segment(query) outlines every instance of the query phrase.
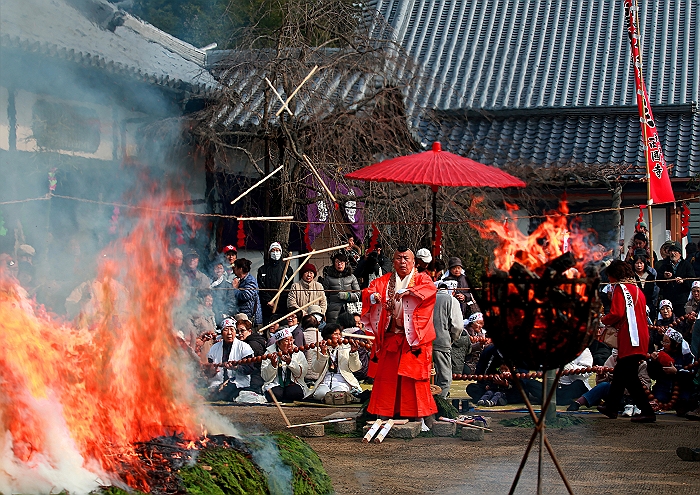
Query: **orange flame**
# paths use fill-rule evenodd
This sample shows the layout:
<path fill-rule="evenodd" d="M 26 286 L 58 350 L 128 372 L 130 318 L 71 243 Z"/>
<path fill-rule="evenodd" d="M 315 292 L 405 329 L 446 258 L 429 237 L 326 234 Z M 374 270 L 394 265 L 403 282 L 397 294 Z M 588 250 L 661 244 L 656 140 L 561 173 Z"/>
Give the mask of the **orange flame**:
<path fill-rule="evenodd" d="M 178 218 L 157 211 L 158 206 L 176 199 L 166 196 L 146 206 L 148 214 L 137 219 L 131 233 L 104 252 L 98 276 L 92 283 L 93 295 L 92 307 L 76 326 L 55 320 L 35 309 L 24 291 L 8 273 L 0 271 L 0 421 L 5 438 L 0 440 L 0 492 L 13 489 L 13 482 L 24 476 L 40 476 L 48 470 L 63 470 L 65 451 L 73 449 L 79 453 L 78 471 L 86 470 L 93 481 L 98 476 L 113 478 L 127 466 L 132 465 L 130 485 L 143 490 L 149 489 L 135 464 L 134 444 L 158 436 L 180 432 L 190 439 L 197 437 L 195 412 L 192 408 L 195 391 L 185 369 L 183 354 L 173 334 L 172 309 L 179 283 L 168 262 L 168 243 L 166 231 Z"/>
<path fill-rule="evenodd" d="M 568 221 L 569 208 L 565 201 L 561 201 L 559 207 L 556 211 L 548 212 L 544 221 L 529 235 L 523 234 L 517 227 L 517 219 L 512 212 L 516 210 L 518 206 L 507 204 L 507 214 L 505 218 L 499 221 L 495 220 L 485 220 L 482 225 L 472 224 L 483 238 L 495 240 L 497 245 L 494 251 L 494 267 L 499 270 L 508 271 L 515 261 L 519 263 L 540 276 L 542 269 L 546 263 L 562 255 L 567 251 L 571 251 L 577 261 L 576 270 L 582 275 L 583 265 L 595 257 L 588 242 L 591 232 L 581 232 L 576 218 L 573 222 Z"/>

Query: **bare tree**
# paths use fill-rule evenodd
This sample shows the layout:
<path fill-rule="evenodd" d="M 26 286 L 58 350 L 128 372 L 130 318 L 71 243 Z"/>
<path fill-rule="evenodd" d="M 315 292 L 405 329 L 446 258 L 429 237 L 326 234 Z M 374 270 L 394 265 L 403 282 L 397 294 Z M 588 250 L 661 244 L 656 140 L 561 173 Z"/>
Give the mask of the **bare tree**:
<path fill-rule="evenodd" d="M 277 17 L 280 25 L 274 30 L 249 29 L 239 46 L 217 64 L 215 72 L 223 87 L 216 100 L 196 115 L 197 125 L 191 130 L 198 142 L 212 155 L 211 164 L 230 160 L 231 150 L 238 150 L 254 165 L 258 180 L 282 164 L 284 170 L 265 183 L 265 193 L 246 198 L 247 206 L 267 215 L 291 215 L 304 219 L 306 205 L 328 195 L 311 167 L 325 180 L 345 183 L 344 174 L 383 158 L 418 151 L 418 144 L 408 128 L 404 103 L 409 87 L 417 81 L 417 72 L 403 50 L 393 42 L 389 28 L 377 14 L 345 0 L 278 0 L 265 3 L 260 18 Z M 378 184 L 365 184 L 363 188 L 368 221 L 373 219 L 371 204 L 381 205 L 381 221 L 405 220 L 413 194 Z M 268 239 L 288 241 L 290 230 L 288 222 L 269 225 Z M 339 203 L 359 198 L 335 194 Z M 276 92 L 286 101 L 293 94 L 286 111 Z M 414 214 L 414 219 L 422 219 L 425 213 L 421 209 Z M 342 225 L 332 224 L 339 235 L 344 234 Z M 316 71 L 300 86 L 316 66 Z"/>

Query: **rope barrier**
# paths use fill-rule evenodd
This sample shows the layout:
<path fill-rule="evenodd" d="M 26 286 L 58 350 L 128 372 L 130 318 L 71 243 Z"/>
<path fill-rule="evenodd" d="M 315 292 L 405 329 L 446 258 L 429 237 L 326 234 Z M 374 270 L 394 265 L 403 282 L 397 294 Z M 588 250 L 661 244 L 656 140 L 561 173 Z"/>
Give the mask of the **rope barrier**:
<path fill-rule="evenodd" d="M 291 353 L 284 353 L 280 351 L 273 353 L 268 353 L 258 356 L 247 358 L 240 360 L 229 361 L 225 363 L 203 363 L 204 366 L 227 367 L 242 365 L 261 363 L 262 361 L 271 359 L 273 355 L 278 357 L 289 356 L 297 352 L 303 352 L 307 350 L 311 350 L 319 347 L 321 342 L 323 342 L 332 347 L 337 347 L 332 344 L 332 339 L 328 339 L 317 343 L 311 343 L 300 347 L 294 346 Z M 349 338 L 345 338 L 337 345 L 348 344 L 351 340 L 357 340 L 357 346 L 369 349 L 372 347 L 372 343 L 363 341 L 359 337 L 356 339 Z"/>
<path fill-rule="evenodd" d="M 238 220 L 241 216 L 235 215 L 228 215 L 213 213 L 200 213 L 177 209 L 159 208 L 96 200 L 51 193 L 43 197 L 1 202 L 0 205 L 5 205 L 37 201 L 45 201 L 54 197 L 62 199 L 127 209 L 131 209 L 184 215 L 196 217 L 232 219 Z M 433 225 L 430 221 L 415 222 L 385 221 L 343 222 L 339 220 L 332 223 L 339 225 L 398 225 Z M 624 210 L 637 210 L 640 205 L 635 205 L 616 208 L 604 208 L 582 212 L 568 213 L 557 213 L 561 216 L 572 217 Z M 303 224 L 313 224 L 324 225 L 329 222 L 297 220 L 284 218 L 273 221 Z M 440 225 L 456 225 L 469 224 L 471 220 L 439 221 Z M 518 219 L 525 219 L 548 218 L 547 214 L 533 215 L 519 216 Z M 700 200 L 700 195 L 681 200 L 688 201 Z M 671 202 L 654 204 L 657 206 L 671 203 Z"/>
<path fill-rule="evenodd" d="M 501 379 L 509 381 L 512 380 L 512 372 L 503 372 L 505 373 L 489 374 L 453 374 L 453 380 L 464 381 L 492 381 L 496 379 Z M 614 368 L 599 366 L 594 366 L 590 367 L 585 367 L 563 370 L 561 374 L 563 376 L 590 373 L 605 373 L 612 372 Z M 540 371 L 536 372 L 520 372 L 514 374 L 519 379 L 529 379 L 542 378 L 543 372 Z"/>

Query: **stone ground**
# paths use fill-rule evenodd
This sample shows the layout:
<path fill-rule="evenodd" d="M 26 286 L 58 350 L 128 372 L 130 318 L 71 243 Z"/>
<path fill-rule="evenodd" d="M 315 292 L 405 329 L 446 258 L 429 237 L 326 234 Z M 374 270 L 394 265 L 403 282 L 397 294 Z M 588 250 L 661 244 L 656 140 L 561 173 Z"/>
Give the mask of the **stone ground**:
<path fill-rule="evenodd" d="M 413 440 L 386 439 L 382 444 L 362 444 L 361 439 L 328 435 L 306 439 L 322 460 L 338 495 L 371 494 L 419 494 L 508 493 L 532 430 L 527 428 L 505 427 L 498 423 L 500 419 L 520 417 L 522 413 L 489 411 L 481 413 L 492 417 L 493 433 L 487 433 L 483 442 L 467 442 L 457 438 L 420 437 Z M 700 447 L 700 422 L 691 422 L 671 414 L 659 415 L 656 424 L 632 424 L 626 417 L 610 420 L 597 413 L 577 415 L 585 419 L 585 424 L 547 431 L 549 440 L 576 494 L 700 494 L 700 462 L 683 462 L 675 455 L 677 446 Z M 215 406 L 216 411 L 231 419 L 242 431 L 271 431 L 287 429 L 275 406 Z M 321 420 L 324 416 L 343 409 L 316 407 L 284 407 L 285 412 L 293 424 Z M 535 493 L 537 485 L 537 451 L 536 446 L 528 461 L 515 493 Z M 559 494 L 567 492 L 546 451 L 543 474 L 543 493 Z"/>

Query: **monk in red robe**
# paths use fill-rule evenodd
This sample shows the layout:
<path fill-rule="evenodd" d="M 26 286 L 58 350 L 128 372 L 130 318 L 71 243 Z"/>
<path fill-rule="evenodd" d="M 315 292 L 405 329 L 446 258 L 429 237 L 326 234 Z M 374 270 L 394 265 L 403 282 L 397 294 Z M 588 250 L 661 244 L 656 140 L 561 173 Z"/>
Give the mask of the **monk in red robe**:
<path fill-rule="evenodd" d="M 362 320 L 366 330 L 375 336 L 369 374 L 374 377 L 374 384 L 367 412 L 384 419 L 401 417 L 408 418 L 423 418 L 436 413 L 437 408 L 430 389 L 432 343 L 436 336 L 433 324 L 433 311 L 436 299 L 436 287 L 426 272 L 418 273 L 415 267 L 414 253 L 405 247 L 399 247 L 394 255 L 393 261 L 394 271 L 372 281 L 362 294 L 363 309 Z"/>

